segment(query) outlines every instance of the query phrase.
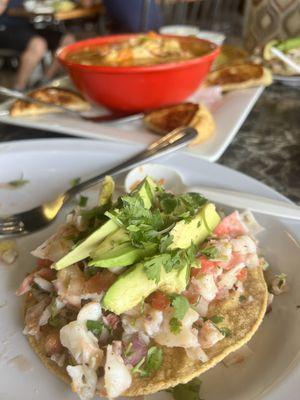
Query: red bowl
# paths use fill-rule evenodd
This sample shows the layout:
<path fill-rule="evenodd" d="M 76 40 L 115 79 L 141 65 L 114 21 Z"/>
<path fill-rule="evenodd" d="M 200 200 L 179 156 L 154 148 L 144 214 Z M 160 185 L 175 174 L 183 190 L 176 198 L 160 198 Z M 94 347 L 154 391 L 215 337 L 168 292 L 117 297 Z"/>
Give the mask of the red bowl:
<path fill-rule="evenodd" d="M 68 54 L 83 47 L 91 45 L 112 43 L 137 36 L 136 34 L 128 34 L 99 37 L 78 42 L 65 47 L 58 52 L 58 58 L 69 74 L 77 88 L 87 100 L 116 110 L 131 112 L 147 110 L 170 104 L 178 103 L 184 100 L 196 90 L 209 71 L 212 63 L 219 53 L 219 49 L 215 44 L 193 37 L 167 36 L 174 37 L 183 42 L 188 42 L 192 41 L 205 43 L 209 45 L 209 52 L 205 55 L 188 60 L 169 63 L 146 66 L 118 67 L 114 66 L 93 66 L 81 65 L 65 58 Z"/>

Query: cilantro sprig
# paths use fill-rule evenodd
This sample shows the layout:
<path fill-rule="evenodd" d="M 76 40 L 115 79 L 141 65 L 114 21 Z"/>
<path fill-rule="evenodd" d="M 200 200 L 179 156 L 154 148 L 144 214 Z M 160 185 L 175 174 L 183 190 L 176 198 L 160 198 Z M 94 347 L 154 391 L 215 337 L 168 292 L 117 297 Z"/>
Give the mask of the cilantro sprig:
<path fill-rule="evenodd" d="M 185 316 L 190 306 L 188 301 L 187 298 L 181 295 L 176 294 L 171 296 L 171 304 L 173 308 L 173 316 L 170 320 L 169 324 L 170 330 L 175 335 L 180 333 L 182 326 L 182 322 L 181 322 Z"/>
<path fill-rule="evenodd" d="M 150 347 L 147 353 L 146 357 L 142 358 L 140 362 L 132 369 L 132 373 L 134 374 L 138 374 L 143 378 L 151 376 L 151 375 L 159 369 L 162 363 L 163 359 L 163 353 L 161 348 L 155 346 L 151 346 L 153 347 Z"/>

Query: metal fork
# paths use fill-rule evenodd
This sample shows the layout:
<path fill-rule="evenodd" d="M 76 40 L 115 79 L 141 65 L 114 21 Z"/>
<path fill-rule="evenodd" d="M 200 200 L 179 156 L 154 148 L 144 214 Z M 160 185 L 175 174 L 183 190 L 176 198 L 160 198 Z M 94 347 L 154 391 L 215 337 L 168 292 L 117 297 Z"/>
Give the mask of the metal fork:
<path fill-rule="evenodd" d="M 71 199 L 79 193 L 102 181 L 106 175 L 114 175 L 119 174 L 146 161 L 148 161 L 160 156 L 173 152 L 185 146 L 197 136 L 197 131 L 189 127 L 182 127 L 174 130 L 168 134 L 160 138 L 146 148 L 146 149 L 114 167 L 73 187 L 61 194 L 55 199 L 30 210 L 0 219 L 0 237 L 17 236 L 31 233 L 46 227 L 55 220 L 57 216 L 64 206 L 69 203 Z"/>

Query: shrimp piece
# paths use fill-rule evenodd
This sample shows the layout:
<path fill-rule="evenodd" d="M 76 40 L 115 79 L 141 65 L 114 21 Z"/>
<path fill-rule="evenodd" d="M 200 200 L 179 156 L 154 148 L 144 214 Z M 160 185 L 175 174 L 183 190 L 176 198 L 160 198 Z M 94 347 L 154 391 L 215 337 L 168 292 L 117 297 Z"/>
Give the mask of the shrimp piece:
<path fill-rule="evenodd" d="M 132 377 L 123 360 L 121 356 L 122 342 L 118 341 L 113 341 L 112 345 L 108 345 L 107 347 L 106 362 L 104 367 L 105 373 L 104 377 L 105 387 L 107 394 L 107 398 L 114 398 L 120 396 L 124 391 L 130 387 L 132 381 Z"/>
<path fill-rule="evenodd" d="M 70 365 L 66 367 L 68 373 L 72 380 L 72 390 L 78 394 L 81 400 L 90 400 L 94 398 L 96 390 L 97 383 L 97 379 L 98 381 L 96 370 L 92 369 L 85 365 L 81 365 L 73 366 Z"/>
<path fill-rule="evenodd" d="M 103 356 L 103 352 L 98 345 L 98 340 L 94 334 L 86 328 L 86 324 L 87 320 L 99 320 L 102 314 L 100 303 L 94 302 L 90 302 L 83 307 L 78 314 L 76 321 L 73 321 L 63 327 L 60 331 L 60 341 L 62 345 L 68 349 L 78 364 L 86 364 L 93 368 L 98 367 L 101 363 Z"/>
<path fill-rule="evenodd" d="M 77 229 L 73 225 L 66 224 L 59 227 L 57 232 L 49 238 L 37 248 L 31 252 L 32 255 L 41 259 L 47 259 L 56 262 L 70 251 L 74 243 L 70 238 L 72 236 L 78 233 Z"/>
<path fill-rule="evenodd" d="M 23 332 L 26 335 L 30 335 L 35 336 L 39 333 L 39 329 L 41 325 L 45 325 L 45 316 L 44 312 L 47 308 L 47 307 L 51 300 L 48 296 L 45 296 L 37 303 L 31 306 L 26 310 L 25 319 L 25 328 Z M 48 320 L 48 319 L 47 319 L 46 324 Z M 48 317 L 49 318 L 50 314 Z"/>
<path fill-rule="evenodd" d="M 73 265 L 69 267 L 58 271 L 57 275 L 57 279 L 53 282 L 56 288 L 58 295 L 63 302 L 76 306 L 76 307 L 80 307 L 84 288 L 85 281 L 83 273 L 77 265 Z"/>

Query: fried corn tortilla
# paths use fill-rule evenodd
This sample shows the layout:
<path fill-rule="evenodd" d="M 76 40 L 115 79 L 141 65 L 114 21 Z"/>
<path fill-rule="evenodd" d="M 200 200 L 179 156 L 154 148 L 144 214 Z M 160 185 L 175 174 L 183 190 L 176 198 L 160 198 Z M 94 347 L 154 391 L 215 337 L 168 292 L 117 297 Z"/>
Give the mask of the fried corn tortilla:
<path fill-rule="evenodd" d="M 186 383 L 208 370 L 224 359 L 227 355 L 241 347 L 249 341 L 255 333 L 260 325 L 266 312 L 268 293 L 266 283 L 264 279 L 263 271 L 261 267 L 248 270 L 248 278 L 244 284 L 245 290 L 244 296 L 248 300 L 240 301 L 238 292 L 233 293 L 225 300 L 215 301 L 210 305 L 208 316 L 221 315 L 224 317 L 224 321 L 217 326 L 220 327 L 225 326 L 231 330 L 231 336 L 225 338 L 205 351 L 210 359 L 206 362 L 194 361 L 187 357 L 185 350 L 182 348 L 171 348 L 163 347 L 164 358 L 162 366 L 159 371 L 149 378 L 144 378 L 134 377 L 131 387 L 123 394 L 129 397 L 150 394 L 175 386 L 180 383 Z M 28 339 L 32 348 L 49 370 L 66 383 L 70 384 L 71 381 L 64 367 L 60 367 L 46 356 L 43 347 L 43 335 L 38 342 L 33 336 L 29 336 Z M 24 308 L 26 309 L 32 304 L 28 297 Z"/>

